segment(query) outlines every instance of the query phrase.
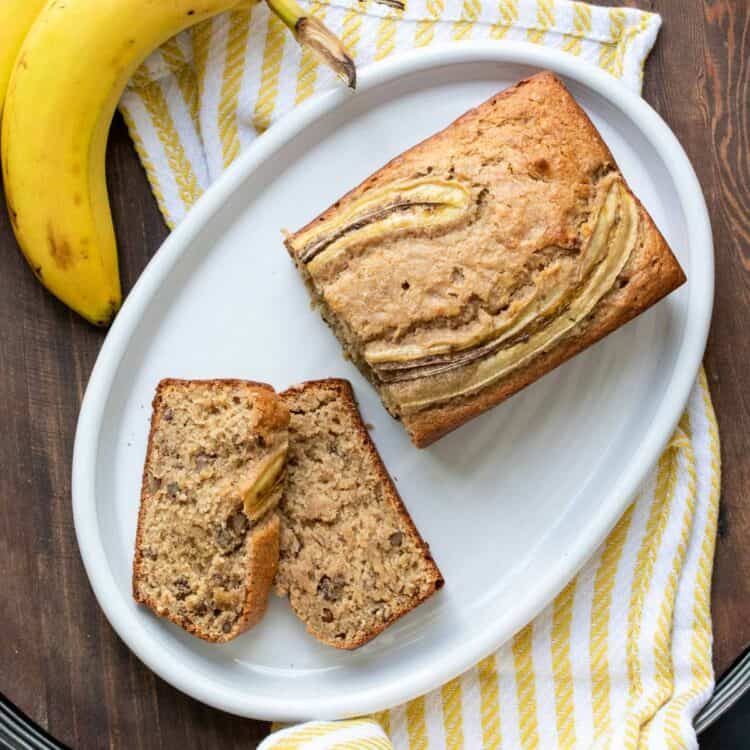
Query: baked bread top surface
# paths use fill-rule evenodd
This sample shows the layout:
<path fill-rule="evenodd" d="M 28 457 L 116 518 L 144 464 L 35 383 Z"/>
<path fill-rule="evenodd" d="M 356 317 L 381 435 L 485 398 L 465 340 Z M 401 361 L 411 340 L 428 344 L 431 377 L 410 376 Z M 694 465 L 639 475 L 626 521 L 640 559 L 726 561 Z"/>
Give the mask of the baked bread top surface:
<path fill-rule="evenodd" d="M 311 273 L 330 307 L 362 341 L 428 341 L 442 331 L 475 326 L 486 316 L 496 316 L 533 281 L 538 266 L 559 254 L 561 277 L 575 268 L 575 258 L 565 258 L 565 251 L 581 247 L 580 230 L 595 204 L 600 176 L 615 165 L 609 152 L 555 77 L 539 76 L 467 113 L 450 127 L 396 159 L 340 201 L 329 213 L 341 216 L 363 194 L 376 192 L 380 186 L 410 179 L 461 184 L 470 192 L 470 209 L 452 225 L 435 234 L 421 230 L 430 226 L 431 216 L 427 212 L 411 227 L 356 244 Z M 290 242 L 298 255 L 311 230 L 305 227 Z"/>

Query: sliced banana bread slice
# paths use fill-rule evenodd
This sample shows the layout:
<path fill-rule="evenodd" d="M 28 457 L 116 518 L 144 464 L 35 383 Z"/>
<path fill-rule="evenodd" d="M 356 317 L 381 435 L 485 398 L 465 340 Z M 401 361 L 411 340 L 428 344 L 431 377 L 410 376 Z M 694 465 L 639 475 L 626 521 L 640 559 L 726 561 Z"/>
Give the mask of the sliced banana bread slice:
<path fill-rule="evenodd" d="M 280 525 L 275 508 L 281 496 L 288 443 L 289 413 L 284 403 L 269 385 L 237 380 L 190 381 L 169 379 L 160 381 L 156 391 L 143 478 L 133 573 L 133 598 L 198 637 L 213 642 L 229 641 L 257 622 L 264 613 L 278 564 Z"/>
<path fill-rule="evenodd" d="M 276 584 L 278 594 L 288 595 L 292 608 L 318 640 L 337 648 L 354 649 L 366 643 L 443 586 L 443 578 L 408 513 L 362 421 L 350 384 L 344 380 L 331 379 L 300 384 L 281 394 L 291 413 L 287 481 L 279 509 L 281 520 L 281 552 Z"/>

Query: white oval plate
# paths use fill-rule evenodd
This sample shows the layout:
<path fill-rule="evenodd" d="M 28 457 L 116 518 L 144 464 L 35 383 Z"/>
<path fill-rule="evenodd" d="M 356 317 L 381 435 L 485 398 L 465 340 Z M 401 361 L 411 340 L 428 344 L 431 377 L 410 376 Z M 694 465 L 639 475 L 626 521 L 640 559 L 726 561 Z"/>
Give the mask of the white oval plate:
<path fill-rule="evenodd" d="M 73 462 L 73 502 L 79 546 L 94 592 L 113 627 L 140 659 L 171 684 L 210 705 L 245 716 L 281 720 L 337 717 L 384 709 L 440 685 L 500 646 L 549 602 L 600 544 L 625 508 L 677 422 L 700 364 L 709 322 L 713 288 L 712 242 L 705 204 L 693 170 L 674 136 L 648 105 L 605 74 L 561 53 L 519 43 L 470 43 L 406 54 L 363 70 L 357 94 L 338 89 L 307 102 L 261 138 L 216 182 L 159 250 L 128 297 L 101 350 L 81 409 Z M 338 343 L 310 306 L 306 292 L 282 245 L 280 229 L 299 227 L 382 164 L 496 92 L 544 67 L 563 76 L 610 146 L 625 175 L 674 248 L 691 281 L 641 317 L 515 397 L 422 452 L 412 447 L 400 425 L 388 416 L 370 386 L 341 355 Z M 167 376 L 192 378 L 237 377 L 266 381 L 281 389 L 301 380 L 333 376 L 350 378 L 377 446 L 445 576 L 446 588 L 363 649 L 348 654 L 321 645 L 307 635 L 284 601 L 273 598 L 263 623 L 225 646 L 207 645 L 135 605 L 131 597 L 131 560 L 152 394 L 158 379 Z"/>

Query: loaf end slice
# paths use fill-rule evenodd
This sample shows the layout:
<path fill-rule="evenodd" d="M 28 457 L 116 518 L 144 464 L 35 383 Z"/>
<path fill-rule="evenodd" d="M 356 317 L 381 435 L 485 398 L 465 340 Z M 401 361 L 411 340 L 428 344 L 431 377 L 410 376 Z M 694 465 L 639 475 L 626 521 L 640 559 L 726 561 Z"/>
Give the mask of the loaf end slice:
<path fill-rule="evenodd" d="M 285 492 L 279 508 L 282 529 L 280 560 L 276 583 L 277 593 L 288 596 L 293 609 L 317 640 L 340 649 L 359 648 L 425 600 L 443 585 L 443 577 L 410 517 L 362 421 L 350 384 L 344 380 L 331 379 L 304 383 L 281 394 L 290 411 L 290 443 Z"/>
<path fill-rule="evenodd" d="M 151 426 L 144 469 L 133 572 L 133 593 L 135 600 L 202 639 L 213 642 L 229 641 L 259 621 L 264 613 L 279 559 L 280 523 L 275 507 L 281 497 L 288 440 L 289 413 L 284 403 L 269 385 L 238 380 L 193 381 L 169 379 L 160 381 L 154 398 Z"/>

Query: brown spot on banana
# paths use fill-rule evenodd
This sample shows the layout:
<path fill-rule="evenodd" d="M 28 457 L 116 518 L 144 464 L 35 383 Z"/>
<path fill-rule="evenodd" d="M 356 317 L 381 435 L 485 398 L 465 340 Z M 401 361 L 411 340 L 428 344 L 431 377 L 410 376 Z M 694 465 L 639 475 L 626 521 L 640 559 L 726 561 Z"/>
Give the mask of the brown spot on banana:
<path fill-rule="evenodd" d="M 98 320 L 92 321 L 95 325 L 102 327 L 106 327 L 110 325 L 118 310 L 120 305 L 119 301 L 111 298 L 108 303 L 107 313 L 104 317 Z"/>
<path fill-rule="evenodd" d="M 18 214 L 13 205 L 9 191 L 7 185 L 5 186 L 6 196 L 6 203 L 8 210 L 10 221 L 15 232 L 18 228 Z"/>
<path fill-rule="evenodd" d="M 47 233 L 50 256 L 54 263 L 62 270 L 68 269 L 72 265 L 74 260 L 71 245 L 66 239 L 55 236 L 54 228 L 49 223 Z"/>

